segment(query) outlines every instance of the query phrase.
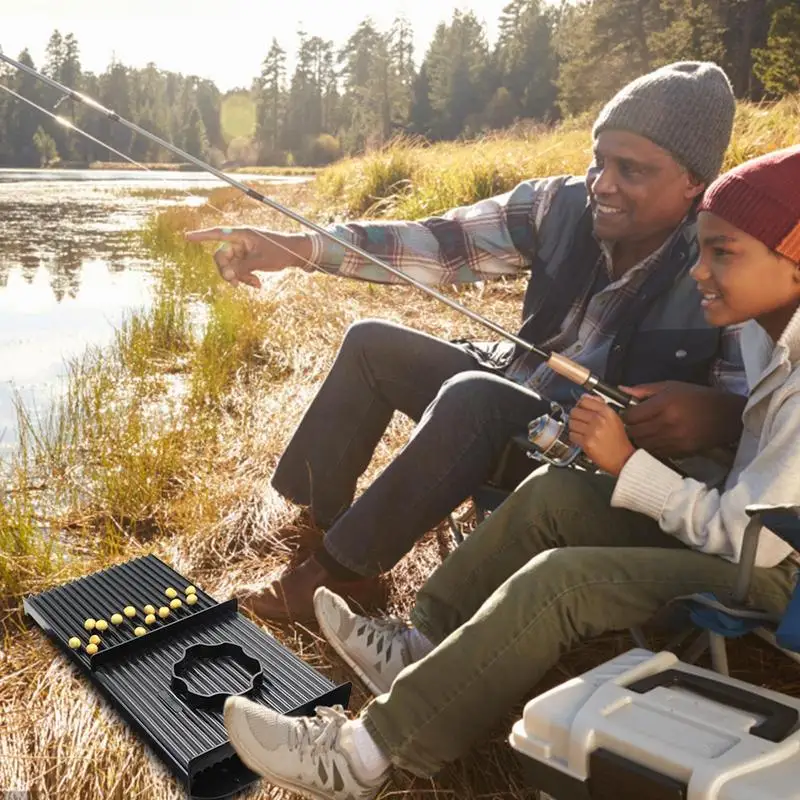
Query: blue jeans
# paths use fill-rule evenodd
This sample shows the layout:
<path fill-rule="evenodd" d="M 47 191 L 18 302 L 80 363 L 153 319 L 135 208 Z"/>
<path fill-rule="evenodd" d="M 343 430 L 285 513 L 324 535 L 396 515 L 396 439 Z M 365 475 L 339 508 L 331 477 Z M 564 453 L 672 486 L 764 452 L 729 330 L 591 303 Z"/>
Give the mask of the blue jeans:
<path fill-rule="evenodd" d="M 277 467 L 272 482 L 277 491 L 298 504 L 309 506 L 316 523 L 327 530 L 323 547 L 339 563 L 366 578 L 391 569 L 423 535 L 472 494 L 493 473 L 512 435 L 525 431 L 528 421 L 549 410 L 549 403 L 532 392 L 484 368 L 462 348 L 442 340 L 389 322 L 366 320 L 350 327 L 329 375 L 306 412 Z M 418 423 L 412 436 L 378 478 L 354 501 L 357 481 L 367 466 L 395 411 L 400 411 Z"/>

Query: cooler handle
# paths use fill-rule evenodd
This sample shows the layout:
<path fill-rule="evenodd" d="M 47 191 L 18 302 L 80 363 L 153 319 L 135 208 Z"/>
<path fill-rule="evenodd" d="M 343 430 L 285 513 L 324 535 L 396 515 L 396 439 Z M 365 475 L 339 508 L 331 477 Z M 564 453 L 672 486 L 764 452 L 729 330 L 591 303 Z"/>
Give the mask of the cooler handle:
<path fill-rule="evenodd" d="M 760 738 L 776 743 L 783 741 L 797 725 L 799 716 L 797 709 L 767 698 L 747 690 L 708 678 L 674 669 L 667 670 L 631 683 L 627 688 L 635 692 L 642 694 L 660 687 L 675 687 L 690 690 L 708 699 L 748 712 L 765 716 L 764 720 L 752 726 L 749 733 Z"/>

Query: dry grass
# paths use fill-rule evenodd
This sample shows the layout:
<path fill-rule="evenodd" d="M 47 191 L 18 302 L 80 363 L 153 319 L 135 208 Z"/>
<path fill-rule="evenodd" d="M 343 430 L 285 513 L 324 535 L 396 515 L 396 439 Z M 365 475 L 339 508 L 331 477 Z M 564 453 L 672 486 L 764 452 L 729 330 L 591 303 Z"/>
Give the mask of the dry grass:
<path fill-rule="evenodd" d="M 129 321 L 110 352 L 91 355 L 75 366 L 65 406 L 45 423 L 30 421 L 0 514 L 0 589 L 3 641 L 0 662 L 0 788 L 28 788 L 31 798 L 179 798 L 180 788 L 79 676 L 19 613 L 23 595 L 151 551 L 221 600 L 235 594 L 238 586 L 274 579 L 293 557 L 291 550 L 274 547 L 272 536 L 288 528 L 305 531 L 302 515 L 274 493 L 268 485 L 275 463 L 305 408 L 328 371 L 348 324 L 369 316 L 392 320 L 447 338 L 484 335 L 472 322 L 410 288 L 380 287 L 294 272 L 267 278 L 263 291 L 232 290 L 218 282 L 202 249 L 182 243 L 180 232 L 218 221 L 206 209 L 172 209 L 147 229 L 147 243 L 163 256 L 162 293 L 156 306 Z M 348 173 L 330 171 L 319 180 L 347 203 L 366 203 L 378 190 L 403 196 L 395 207 L 417 214 L 467 200 L 476 187 L 487 194 L 516 179 L 516 173 L 492 165 L 497 154 L 442 145 L 435 160 L 449 152 L 464 165 L 466 178 L 441 185 L 441 194 L 415 195 L 416 187 L 393 187 L 403 172 L 402 158 L 427 160 L 428 154 L 401 152 L 366 189 Z M 469 757 L 450 766 L 433 782 L 398 775 L 385 796 L 409 798 L 529 798 L 506 740 L 508 724 Z M 433 531 L 390 573 L 391 612 L 407 613 L 416 590 L 441 560 L 444 538 Z M 735 645 L 732 659 L 737 675 L 797 694 L 797 669 L 750 639 Z M 517 325 L 523 285 L 510 282 L 452 290 L 459 299 L 509 328 Z M 281 642 L 336 681 L 353 679 L 315 631 L 292 626 L 268 628 Z M 531 135 L 520 147 L 540 147 L 537 164 L 553 172 L 582 170 L 586 162 L 586 131 L 577 129 L 543 143 Z M 569 653 L 540 685 L 547 687 L 631 646 L 625 636 L 609 636 Z M 212 194 L 212 202 L 251 224 L 287 228 L 282 218 L 223 188 Z M 366 485 L 406 439 L 412 425 L 396 417 L 360 485 Z M 292 207 L 324 219 L 332 210 L 318 208 L 308 187 L 282 187 L 279 198 Z M 754 132 L 769 127 L 754 109 L 748 123 Z M 367 699 L 356 680 L 352 708 L 357 711 Z M 261 784 L 248 798 L 281 796 Z M 508 162 L 516 160 L 510 140 L 493 146 L 509 148 Z M 49 526 L 47 540 L 36 535 L 43 524 Z"/>
<path fill-rule="evenodd" d="M 427 147 L 412 139 L 399 139 L 362 157 L 344 160 L 320 172 L 317 183 L 319 193 L 348 215 L 412 218 L 440 213 L 450 208 L 468 204 L 487 196 L 509 190 L 526 178 L 565 174 L 583 174 L 591 158 L 591 120 L 585 117 L 570 120 L 553 129 L 525 126 L 487 136 L 475 143 L 442 142 Z M 725 160 L 726 169 L 752 157 L 800 142 L 800 96 L 790 96 L 774 104 L 739 104 L 733 139 Z"/>
<path fill-rule="evenodd" d="M 169 279 L 190 297 L 204 296 L 212 323 L 203 336 L 190 336 L 183 304 L 166 294 L 150 313 L 138 315 L 124 327 L 113 350 L 75 364 L 64 417 L 29 423 L 25 475 L 48 473 L 48 491 L 39 493 L 39 517 L 59 531 L 58 556 L 34 569 L 23 569 L 22 557 L 13 557 L 15 583 L 4 583 L 3 648 L 0 658 L 0 728 L 7 732 L 0 744 L 0 786 L 27 787 L 34 798 L 179 798 L 179 788 L 78 675 L 18 612 L 23 595 L 152 551 L 220 599 L 232 596 L 239 585 L 268 580 L 278 575 L 293 554 L 271 548 L 270 536 L 294 523 L 298 512 L 270 490 L 269 476 L 296 423 L 327 372 L 348 324 L 368 316 L 390 319 L 449 337 L 478 334 L 472 323 L 408 288 L 386 289 L 297 272 L 267 279 L 264 291 L 231 290 L 212 279 L 207 258 L 155 226 L 147 234 L 181 269 Z M 399 777 L 391 792 L 410 797 L 458 797 L 527 796 L 515 787 L 515 762 L 503 743 L 484 747 L 485 758 L 456 764 L 435 784 Z M 409 609 L 415 590 L 441 559 L 440 543 L 434 533 L 389 575 L 394 612 Z M 353 679 L 314 632 L 298 627 L 270 629 L 284 643 L 322 671 L 343 680 Z M 462 299 L 510 326 L 515 325 L 522 288 L 514 283 L 460 291 Z M 183 377 L 186 390 L 176 398 L 182 412 L 158 417 L 159 437 L 150 436 L 148 400 L 159 408 L 174 376 Z M 410 432 L 409 422 L 396 419 L 363 480 L 368 483 Z M 264 224 L 283 224 L 270 211 L 258 209 L 224 188 L 213 200 Z M 173 211 L 173 232 L 206 223 L 205 210 Z M 308 188 L 285 188 L 282 200 L 310 211 Z M 351 707 L 356 710 L 368 699 L 357 683 Z M 255 798 L 279 796 L 263 785 L 248 796 Z M 186 409 L 191 409 L 191 429 L 179 424 Z M 0 522 L 0 530 L 21 530 L 20 525 Z M 61 503 L 44 499 L 52 492 Z"/>

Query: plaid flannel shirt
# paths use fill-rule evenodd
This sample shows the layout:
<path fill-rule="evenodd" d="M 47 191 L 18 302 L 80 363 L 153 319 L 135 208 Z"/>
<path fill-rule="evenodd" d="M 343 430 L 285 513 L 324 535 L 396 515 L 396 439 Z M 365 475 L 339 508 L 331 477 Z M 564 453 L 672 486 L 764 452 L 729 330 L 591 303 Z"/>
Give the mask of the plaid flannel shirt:
<path fill-rule="evenodd" d="M 417 280 L 431 286 L 476 282 L 518 275 L 532 269 L 531 257 L 518 248 L 520 219 L 531 228 L 533 242 L 568 176 L 525 181 L 510 192 L 419 221 L 359 222 L 333 225 L 328 229 L 337 236 L 364 249 Z M 662 253 L 678 235 L 695 236 L 684 221 L 658 251 L 651 254 L 618 279 L 613 280 L 609 247 L 601 245 L 603 279 L 590 291 L 587 301 L 582 287 L 576 287 L 576 297 L 557 334 L 538 346 L 564 354 L 602 376 L 619 320 Z M 313 265 L 326 273 L 379 283 L 403 283 L 400 279 L 319 234 L 311 234 Z M 576 399 L 576 387 L 530 356 L 522 355 L 506 371 L 507 377 L 569 407 Z M 739 350 L 739 326 L 723 330 L 721 353 L 712 367 L 709 383 L 746 396 L 747 385 Z"/>

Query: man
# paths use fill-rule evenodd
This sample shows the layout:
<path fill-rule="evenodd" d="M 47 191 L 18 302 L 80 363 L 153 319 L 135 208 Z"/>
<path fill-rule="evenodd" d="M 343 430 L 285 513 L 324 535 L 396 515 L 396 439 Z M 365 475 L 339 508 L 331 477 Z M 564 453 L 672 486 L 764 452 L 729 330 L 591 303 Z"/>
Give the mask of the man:
<path fill-rule="evenodd" d="M 331 230 L 429 284 L 450 284 L 532 273 L 524 301 L 521 337 L 576 360 L 613 384 L 671 383 L 639 390 L 640 396 L 656 395 L 631 412 L 626 420 L 635 443 L 663 456 L 682 456 L 738 439 L 744 398 L 725 389 L 746 390 L 734 333 L 721 334 L 707 325 L 688 270 L 696 253 L 693 207 L 719 169 L 731 134 L 735 103 L 727 76 L 712 63 L 683 62 L 658 69 L 626 86 L 602 110 L 593 128 L 594 158 L 585 179 L 558 177 L 527 181 L 506 194 L 420 222 L 350 223 Z M 475 491 L 492 473 L 511 437 L 556 401 L 570 408 L 577 389 L 530 355 L 507 344 L 458 346 L 391 324 L 367 320 L 349 329 L 334 365 L 277 466 L 272 485 L 285 496 L 310 508 L 315 521 L 328 532 L 316 553 L 244 604 L 262 618 L 313 619 L 313 591 L 325 585 L 367 607 L 380 600 L 379 576 L 394 565 L 420 537 Z M 215 256 L 223 278 L 258 286 L 254 272 L 306 265 L 340 276 L 395 283 L 400 281 L 321 236 L 214 230 L 189 233 L 191 241 L 222 239 L 227 243 Z M 412 437 L 375 482 L 353 503 L 356 484 L 396 409 L 419 422 Z"/>

